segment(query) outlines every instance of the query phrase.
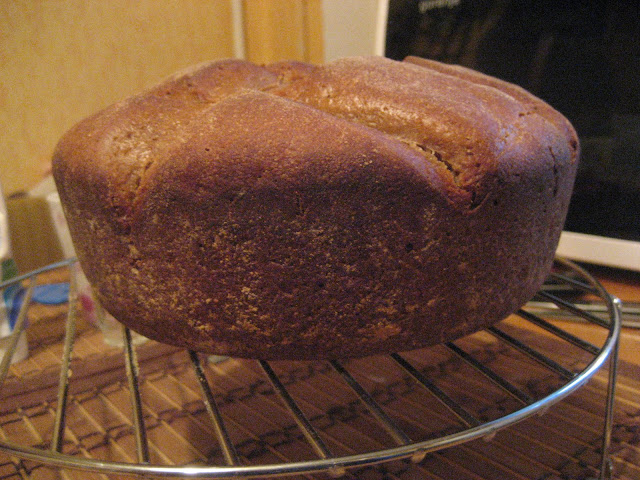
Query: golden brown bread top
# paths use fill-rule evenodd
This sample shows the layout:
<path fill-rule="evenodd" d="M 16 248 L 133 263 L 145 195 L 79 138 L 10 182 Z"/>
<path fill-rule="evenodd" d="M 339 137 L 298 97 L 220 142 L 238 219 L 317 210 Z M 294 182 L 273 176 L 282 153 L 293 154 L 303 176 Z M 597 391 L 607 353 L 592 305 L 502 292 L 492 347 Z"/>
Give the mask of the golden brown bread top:
<path fill-rule="evenodd" d="M 54 157 L 54 168 L 60 173 L 71 166 L 55 159 L 72 157 L 75 169 L 83 169 L 90 185 L 107 185 L 113 208 L 118 210 L 125 230 L 138 198 L 155 171 L 165 170 L 182 145 L 193 157 L 199 139 L 206 143 L 198 157 L 220 158 L 206 149 L 217 148 L 231 170 L 225 170 L 220 188 L 235 191 L 253 187 L 271 170 L 292 187 L 311 176 L 318 150 L 335 151 L 334 177 L 313 180 L 329 183 L 362 170 L 353 166 L 378 152 L 390 167 L 410 172 L 462 209 L 476 208 L 491 189 L 497 172 L 515 160 L 526 162 L 542 156 L 534 148 L 549 149 L 553 158 L 577 158 L 577 139 L 571 125 L 552 108 L 520 88 L 470 70 L 420 59 L 399 62 L 377 57 L 359 57 L 339 60 L 321 67 L 291 61 L 262 67 L 238 60 L 217 61 L 192 68 L 135 97 L 116 104 L 77 125 L 62 140 Z M 294 149 L 281 156 L 272 149 Z M 215 165 L 210 165 L 210 179 L 215 175 Z M 109 179 L 96 178 L 108 171 Z"/>

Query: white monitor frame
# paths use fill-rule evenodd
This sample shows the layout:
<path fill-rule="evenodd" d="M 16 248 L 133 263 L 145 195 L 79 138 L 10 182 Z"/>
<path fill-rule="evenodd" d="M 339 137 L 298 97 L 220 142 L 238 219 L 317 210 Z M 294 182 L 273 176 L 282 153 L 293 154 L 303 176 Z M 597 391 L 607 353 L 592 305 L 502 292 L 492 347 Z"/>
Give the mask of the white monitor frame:
<path fill-rule="evenodd" d="M 586 234 L 574 232 L 564 231 L 561 236 L 559 245 L 557 250 L 557 254 L 566 258 L 581 262 L 632 270 L 640 272 L 640 242 Z"/>

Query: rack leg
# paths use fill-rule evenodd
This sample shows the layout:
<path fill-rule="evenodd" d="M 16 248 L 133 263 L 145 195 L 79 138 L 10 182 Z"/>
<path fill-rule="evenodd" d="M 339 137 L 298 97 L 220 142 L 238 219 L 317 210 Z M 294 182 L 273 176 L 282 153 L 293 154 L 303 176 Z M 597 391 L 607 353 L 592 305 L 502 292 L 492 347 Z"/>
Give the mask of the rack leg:
<path fill-rule="evenodd" d="M 619 338 L 613 348 L 609 362 L 609 373 L 607 394 L 605 416 L 604 431 L 602 443 L 602 455 L 599 480 L 609 480 L 613 478 L 613 465 L 610 456 L 610 448 L 612 433 L 615 396 L 617 377 L 619 346 Z M 614 297 L 613 301 L 618 309 L 620 306 L 621 301 Z"/>

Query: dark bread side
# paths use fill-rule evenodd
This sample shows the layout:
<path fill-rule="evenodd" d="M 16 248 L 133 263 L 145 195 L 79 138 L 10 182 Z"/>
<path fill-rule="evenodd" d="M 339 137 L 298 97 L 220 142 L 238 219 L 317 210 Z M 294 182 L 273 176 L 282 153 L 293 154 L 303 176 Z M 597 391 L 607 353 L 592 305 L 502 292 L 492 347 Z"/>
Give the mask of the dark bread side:
<path fill-rule="evenodd" d="M 323 359 L 402 351 L 449 340 L 497 322 L 528 301 L 548 274 L 565 217 L 577 167 L 578 139 L 569 122 L 551 107 L 522 89 L 470 70 L 419 59 L 397 62 L 381 58 L 347 58 L 320 67 L 291 61 L 262 67 L 236 60 L 212 62 L 176 75 L 144 93 L 111 106 L 74 126 L 61 140 L 53 157 L 53 172 L 81 265 L 105 308 L 125 325 L 150 338 L 204 352 L 262 359 Z"/>

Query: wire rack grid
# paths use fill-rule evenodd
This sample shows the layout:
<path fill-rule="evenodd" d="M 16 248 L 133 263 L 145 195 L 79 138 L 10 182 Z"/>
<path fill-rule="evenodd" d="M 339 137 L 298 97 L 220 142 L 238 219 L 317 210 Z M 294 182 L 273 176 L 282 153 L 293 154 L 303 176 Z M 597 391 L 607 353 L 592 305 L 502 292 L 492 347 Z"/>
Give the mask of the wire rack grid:
<path fill-rule="evenodd" d="M 428 454 L 482 438 L 489 440 L 498 432 L 536 414 L 541 414 L 583 385 L 609 360 L 607 395 L 602 410 L 600 462 L 589 471 L 600 479 L 611 478 L 613 468 L 609 457 L 616 378 L 618 336 L 620 332 L 620 302 L 605 291 L 584 269 L 559 258 L 549 282 L 535 297 L 579 321 L 601 328 L 603 340 L 597 345 L 560 328 L 537 309 L 520 309 L 512 318 L 471 336 L 431 348 L 373 358 L 325 362 L 275 362 L 214 359 L 192 351 L 184 352 L 151 342 L 136 348 L 129 330 L 123 327 L 123 348 L 103 354 L 104 363 L 124 362 L 126 381 L 94 375 L 101 388 L 91 385 L 92 374 L 75 374 L 82 369 L 82 355 L 78 350 L 78 311 L 74 277 L 70 275 L 70 293 L 62 343 L 56 346 L 55 381 L 49 378 L 48 423 L 31 440 L 15 439 L 7 429 L 0 429 L 0 449 L 17 463 L 24 461 L 56 468 L 107 475 L 197 478 L 260 478 L 325 473 L 335 477 L 349 476 L 359 468 L 400 460 L 413 465 L 424 464 Z M 29 386 L 22 377 L 10 375 L 10 361 L 21 333 L 26 327 L 31 296 L 39 275 L 55 269 L 72 268 L 72 259 L 0 284 L 0 290 L 19 282 L 27 289 L 7 352 L 0 364 L 0 402 L 20 398 L 23 406 L 3 406 L 3 415 L 25 416 L 31 404 L 43 403 L 42 394 L 29 403 Z M 90 431 L 84 434 L 88 405 L 97 398 L 113 406 L 114 400 L 103 392 L 115 384 L 127 399 L 116 408 L 122 421 L 117 425 L 98 414 L 89 415 Z M 604 318 L 579 308 L 556 293 L 558 288 L 585 293 L 603 300 L 609 314 Z M 180 456 L 175 441 L 163 451 L 161 429 L 180 439 L 187 454 Z M 155 409 L 161 413 L 151 414 L 153 404 L 164 398 L 173 406 Z M 262 435 L 258 421 L 270 425 Z M 176 434 L 177 424 L 185 424 L 189 426 Z M 170 394 L 178 383 L 182 389 L 176 395 Z M 73 386 L 77 375 L 82 386 Z M 32 420 L 30 431 L 39 430 Z M 240 376 L 249 383 L 238 383 Z"/>

